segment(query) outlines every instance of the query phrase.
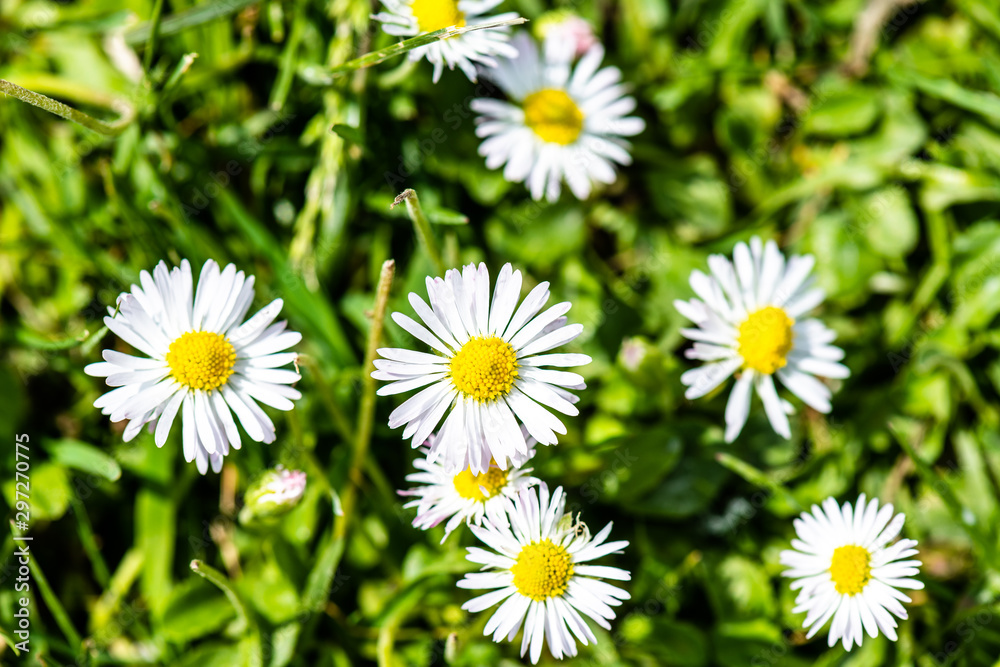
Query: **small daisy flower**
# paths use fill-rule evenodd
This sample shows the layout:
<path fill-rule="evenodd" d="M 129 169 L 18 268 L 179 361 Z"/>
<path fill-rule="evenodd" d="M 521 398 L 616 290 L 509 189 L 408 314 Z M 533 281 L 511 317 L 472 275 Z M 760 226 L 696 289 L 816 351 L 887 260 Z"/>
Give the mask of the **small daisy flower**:
<path fill-rule="evenodd" d="M 390 35 L 408 38 L 450 27 L 462 27 L 518 18 L 517 12 L 494 15 L 487 15 L 503 0 L 381 0 L 386 10 L 372 17 L 383 24 L 383 30 Z M 470 32 L 433 43 L 410 51 L 409 60 L 416 61 L 424 57 L 434 65 L 433 82 L 438 83 L 445 63 L 452 71 L 457 65 L 472 82 L 477 80 L 476 63 L 494 68 L 498 63 L 492 56 L 515 57 L 517 52 L 510 44 L 509 27 L 503 27 Z"/>
<path fill-rule="evenodd" d="M 242 441 L 233 414 L 254 441 L 269 443 L 275 440 L 275 426 L 257 402 L 288 411 L 301 394 L 289 385 L 300 380 L 299 373 L 279 367 L 296 362 L 297 353 L 283 351 L 299 342 L 301 334 L 286 330 L 286 321 L 271 324 L 282 308 L 282 299 L 277 299 L 243 322 L 254 298 L 254 279 L 230 264 L 222 271 L 212 259 L 205 263 L 194 291 L 190 264 L 185 260 L 170 271 L 162 260 L 152 273 L 141 271 L 140 282 L 118 298 L 119 314 L 110 308 L 104 322 L 108 329 L 147 357 L 137 357 L 105 349 L 102 362 L 86 366 L 87 375 L 106 378 L 107 385 L 116 388 L 97 399 L 94 404 L 114 422 L 128 420 L 123 439 L 128 443 L 147 423 L 159 448 L 165 443 L 176 416 L 181 412 L 184 457 L 204 474 L 210 465 L 218 473 L 231 447 L 239 449 Z"/>
<path fill-rule="evenodd" d="M 502 62 L 488 73 L 510 98 L 511 102 L 485 98 L 474 99 L 470 107 L 479 114 L 477 135 L 485 139 L 479 149 L 490 169 L 504 168 L 503 177 L 510 182 L 525 182 L 534 199 L 558 200 L 563 179 L 578 199 L 587 199 L 594 184 L 612 184 L 616 178 L 615 164 L 631 164 L 630 145 L 623 137 L 639 134 L 646 126 L 641 118 L 626 116 L 636 108 L 635 98 L 626 95 L 626 87 L 620 83 L 621 71 L 613 67 L 600 68 L 605 49 L 599 44 L 592 45 L 573 68 L 572 63 L 576 40 L 546 39 L 543 55 L 531 37 L 521 31 L 512 42 L 519 54 L 516 58 Z"/>
<path fill-rule="evenodd" d="M 788 415 L 794 412 L 791 404 L 778 397 L 774 377 L 809 406 L 822 413 L 830 413 L 831 391 L 814 376 L 838 379 L 848 378 L 850 370 L 840 362 L 845 352 L 832 344 L 836 334 L 816 318 L 799 319 L 822 302 L 824 294 L 810 275 L 814 262 L 814 256 L 792 256 L 787 261 L 773 240 L 764 245 L 757 236 L 749 244 L 736 243 L 733 262 L 721 255 L 711 255 L 708 260 L 711 277 L 696 269 L 691 275 L 690 284 L 698 298 L 673 302 L 678 311 L 698 326 L 680 330 L 683 335 L 696 342 L 686 353 L 686 357 L 709 362 L 683 374 L 680 379 L 687 388 L 685 398 L 695 399 L 706 395 L 735 373 L 738 377 L 725 409 L 726 441 L 731 442 L 739 435 L 748 418 L 752 387 L 762 400 L 766 414 L 774 430 L 786 439 L 791 437 Z"/>
<path fill-rule="evenodd" d="M 393 395 L 430 385 L 400 405 L 389 417 L 390 428 L 406 425 L 401 437 L 411 440 L 413 448 L 422 446 L 444 416 L 443 425 L 428 450 L 427 461 L 439 461 L 448 471 L 470 468 L 473 475 L 488 471 L 492 461 L 502 470 L 507 470 L 510 461 L 529 454 L 525 432 L 544 446 L 558 443 L 556 434 L 566 434 L 566 427 L 547 408 L 575 417 L 578 397 L 567 390 L 586 388 L 580 374 L 543 368 L 579 366 L 592 361 L 584 354 L 543 354 L 580 336 L 583 325 L 566 323 L 570 302 L 559 303 L 538 314 L 550 297 L 548 281 L 538 284 L 518 306 L 523 276 L 508 263 L 501 269 L 490 301 L 490 277 L 485 264 L 449 270 L 443 278 L 426 279 L 430 306 L 418 294 L 410 293 L 409 302 L 424 324 L 398 312 L 391 315 L 398 325 L 434 350 L 434 354 L 403 349 L 380 349 L 373 378 L 391 383 L 379 389 L 378 395 Z"/>
<path fill-rule="evenodd" d="M 588 616 L 603 628 L 610 629 L 609 621 L 615 617 L 613 607 L 630 598 L 629 593 L 600 579 L 630 581 L 630 572 L 613 567 L 585 564 L 606 555 L 621 552 L 628 541 L 606 542 L 612 527 L 611 522 L 593 538 L 584 524 L 575 521 L 565 511 L 565 496 L 560 486 L 550 495 L 546 483 L 538 486 L 522 490 L 516 498 L 490 507 L 482 526 L 471 526 L 470 530 L 492 551 L 477 547 L 469 547 L 467 559 L 484 566 L 482 572 L 466 574 L 457 586 L 468 589 L 496 589 L 464 603 L 463 609 L 476 613 L 503 602 L 485 626 L 484 635 L 493 634 L 494 642 L 512 641 L 523 624 L 521 657 L 530 650 L 531 663 L 538 663 L 546 637 L 551 654 L 557 659 L 578 654 L 574 637 L 585 645 L 597 639 L 580 614 Z"/>
<path fill-rule="evenodd" d="M 400 495 L 417 497 L 406 504 L 405 508 L 417 507 L 417 514 L 412 526 L 426 531 L 447 519 L 444 536 L 441 543 L 462 523 L 481 525 L 488 506 L 502 502 L 505 497 L 514 497 L 523 489 L 539 483 L 538 479 L 530 475 L 532 468 L 524 467 L 527 462 L 535 453 L 532 447 L 534 440 L 527 435 L 528 451 L 527 456 L 515 455 L 511 466 L 505 471 L 491 461 L 487 471 L 478 474 L 473 473 L 469 467 L 456 472 L 426 458 L 429 447 L 422 447 L 426 457 L 416 459 L 413 465 L 421 471 L 407 476 L 406 480 L 423 485 L 407 490 L 399 491 Z"/>
<path fill-rule="evenodd" d="M 916 540 L 902 539 L 889 546 L 902 530 L 904 514 L 893 515 L 893 507 L 890 503 L 879 508 L 878 498 L 867 502 L 863 493 L 853 508 L 846 502 L 841 509 L 833 497 L 824 501 L 822 509 L 814 504 L 811 514 L 804 511 L 794 523 L 798 539 L 791 540 L 793 549 L 781 552 L 780 562 L 791 568 L 782 574 L 795 579 L 790 588 L 799 591 L 793 613 L 808 612 L 802 627 L 810 628 L 806 638 L 811 638 L 832 618 L 828 642 L 831 648 L 839 639 L 848 651 L 855 643 L 861 647 L 864 632 L 874 639 L 880 631 L 893 641 L 897 640 L 895 617 L 906 620 L 907 613 L 901 602 L 910 603 L 911 599 L 897 589 L 923 590 L 923 583 L 910 577 L 918 575 L 920 560 L 905 560 L 917 554 Z"/>

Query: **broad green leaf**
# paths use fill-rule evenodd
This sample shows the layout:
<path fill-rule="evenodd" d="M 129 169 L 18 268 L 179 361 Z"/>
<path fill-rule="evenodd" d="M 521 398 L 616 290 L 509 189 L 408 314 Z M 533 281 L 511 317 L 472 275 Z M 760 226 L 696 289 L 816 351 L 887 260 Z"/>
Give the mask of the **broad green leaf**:
<path fill-rule="evenodd" d="M 112 481 L 117 481 L 121 475 L 121 468 L 114 459 L 92 445 L 74 439 L 67 438 L 56 441 L 47 441 L 45 445 L 54 461 L 73 469 Z"/>
<path fill-rule="evenodd" d="M 231 604 L 218 589 L 197 578 L 191 578 L 172 589 L 159 622 L 159 631 L 163 637 L 169 641 L 183 645 L 202 637 L 215 633 L 233 620 L 236 614 Z"/>

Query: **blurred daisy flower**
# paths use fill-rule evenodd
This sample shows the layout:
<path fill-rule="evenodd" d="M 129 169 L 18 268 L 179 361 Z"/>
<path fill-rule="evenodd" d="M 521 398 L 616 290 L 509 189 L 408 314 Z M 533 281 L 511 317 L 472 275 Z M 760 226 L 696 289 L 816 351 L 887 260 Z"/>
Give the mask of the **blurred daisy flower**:
<path fill-rule="evenodd" d="M 494 15 L 487 14 L 502 2 L 501 0 L 381 0 L 385 10 L 372 17 L 382 23 L 383 30 L 390 35 L 407 38 L 449 27 L 465 27 L 495 21 L 501 21 L 518 18 L 517 12 Z M 434 65 L 433 82 L 438 83 L 445 64 L 453 70 L 457 65 L 472 82 L 477 80 L 476 63 L 494 68 L 498 62 L 492 56 L 516 57 L 516 50 L 509 44 L 510 36 L 507 26 L 470 32 L 436 42 L 410 51 L 409 59 L 415 61 L 425 58 Z"/>
<path fill-rule="evenodd" d="M 698 270 L 691 272 L 690 284 L 698 298 L 673 302 L 678 311 L 698 326 L 680 330 L 683 335 L 696 342 L 686 353 L 686 357 L 709 362 L 683 374 L 680 379 L 687 388 L 685 398 L 695 399 L 706 395 L 735 373 L 739 376 L 727 402 L 725 440 L 730 443 L 739 435 L 748 418 L 752 387 L 762 400 L 766 414 L 774 430 L 785 438 L 791 437 L 788 415 L 794 412 L 792 405 L 778 396 L 773 376 L 809 406 L 823 413 L 830 413 L 830 390 L 814 376 L 841 379 L 849 377 L 849 368 L 838 362 L 845 356 L 841 349 L 831 344 L 836 335 L 816 318 L 799 319 L 822 302 L 824 294 L 810 275 L 815 260 L 811 255 L 785 258 L 773 240 L 764 244 L 755 236 L 748 245 L 742 242 L 735 245 L 733 262 L 721 255 L 711 255 L 708 260 L 711 277 Z"/>
<path fill-rule="evenodd" d="M 426 457 L 429 447 L 423 447 L 425 457 L 417 459 L 414 463 L 419 472 L 408 475 L 406 480 L 422 485 L 398 493 L 404 496 L 412 496 L 417 498 L 403 506 L 417 508 L 417 515 L 413 522 L 414 527 L 427 530 L 436 526 L 447 519 L 442 543 L 463 522 L 480 526 L 489 506 L 503 502 L 503 498 L 515 496 L 523 489 L 539 483 L 538 479 L 531 476 L 532 468 L 523 467 L 534 454 L 533 446 L 534 440 L 526 436 L 529 449 L 527 455 L 515 455 L 511 466 L 505 471 L 491 461 L 487 471 L 478 474 L 473 473 L 470 468 L 451 470 L 436 462 L 429 461 Z M 433 442 L 434 434 L 428 439 Z"/>
<path fill-rule="evenodd" d="M 597 640 L 581 615 L 587 615 L 603 628 L 610 629 L 609 621 L 615 617 L 613 607 L 630 598 L 629 593 L 600 579 L 630 581 L 630 572 L 612 567 L 585 564 L 606 555 L 621 552 L 628 541 L 606 542 L 612 527 L 610 523 L 593 538 L 588 529 L 565 512 L 565 496 L 560 486 L 550 495 L 547 484 L 541 483 L 538 487 L 522 490 L 517 498 L 489 507 L 482 527 L 471 526 L 472 533 L 489 548 L 469 547 L 467 559 L 484 566 L 481 572 L 467 574 L 457 585 L 463 589 L 494 589 L 465 603 L 462 608 L 471 612 L 480 612 L 502 602 L 485 627 L 484 635 L 493 634 L 493 641 L 513 640 L 523 623 L 522 658 L 529 650 L 532 663 L 538 663 L 546 638 L 551 654 L 558 659 L 577 654 L 575 637 L 585 645 Z"/>
<path fill-rule="evenodd" d="M 546 445 L 557 444 L 556 434 L 566 434 L 566 427 L 547 408 L 575 417 L 578 398 L 567 389 L 583 389 L 587 385 L 578 373 L 541 368 L 545 366 L 566 367 L 588 364 L 591 357 L 581 354 L 543 354 L 576 338 L 584 331 L 581 324 L 566 324 L 570 302 L 557 304 L 538 314 L 550 297 L 547 281 L 536 286 L 518 306 L 522 282 L 521 274 L 506 263 L 501 270 L 490 301 L 490 276 L 485 263 L 447 271 L 445 278 L 426 278 L 430 306 L 416 293 L 410 293 L 409 302 L 424 324 L 398 312 L 391 315 L 398 325 L 434 350 L 433 354 L 403 349 L 380 349 L 373 378 L 390 382 L 377 392 L 384 396 L 426 387 L 397 408 L 389 417 L 390 428 L 406 425 L 402 435 L 416 448 L 424 444 L 444 416 L 444 421 L 427 454 L 427 462 L 441 462 L 448 471 L 470 468 L 473 475 L 486 472 L 494 462 L 502 470 L 507 470 L 509 462 L 528 455 L 528 443 L 521 426 L 539 443 Z"/>
<path fill-rule="evenodd" d="M 866 503 L 866 496 L 862 494 L 853 508 L 846 502 L 841 509 L 833 497 L 824 501 L 822 509 L 814 504 L 811 514 L 804 511 L 794 523 L 798 539 L 791 540 L 793 549 L 782 551 L 779 562 L 791 568 L 782 574 L 795 579 L 790 588 L 799 591 L 793 613 L 808 612 L 802 627 L 810 628 L 806 638 L 811 638 L 832 618 L 828 641 L 830 648 L 840 640 L 847 651 L 855 644 L 861 646 L 864 632 L 874 639 L 880 631 L 892 641 L 897 640 L 895 617 L 906 620 L 907 613 L 901 602 L 910 603 L 911 599 L 897 589 L 923 590 L 923 583 L 911 578 L 919 573 L 920 560 L 905 560 L 917 554 L 915 540 L 902 539 L 889 546 L 902 530 L 904 514 L 893 515 L 893 505 L 880 506 L 877 498 Z"/>
<path fill-rule="evenodd" d="M 130 442 L 147 423 L 158 447 L 164 446 L 176 416 L 181 412 L 184 459 L 195 462 L 202 475 L 210 466 L 217 473 L 231 447 L 239 449 L 242 441 L 233 414 L 254 441 L 269 443 L 275 440 L 275 426 L 257 402 L 288 411 L 301 394 L 289 385 L 301 379 L 297 372 L 278 368 L 296 361 L 297 353 L 283 351 L 300 341 L 301 334 L 286 330 L 286 321 L 272 323 L 282 308 L 282 299 L 276 299 L 244 322 L 254 297 L 254 279 L 230 264 L 222 271 L 213 260 L 206 261 L 194 290 L 190 264 L 185 260 L 170 271 L 162 260 L 152 273 L 141 271 L 140 282 L 118 298 L 119 311 L 109 308 L 110 316 L 103 318 L 108 329 L 147 357 L 137 357 L 105 349 L 102 362 L 86 366 L 87 375 L 106 378 L 107 385 L 116 388 L 97 399 L 94 404 L 114 422 L 129 420 L 123 439 Z"/>
<path fill-rule="evenodd" d="M 631 164 L 630 145 L 623 137 L 639 134 L 646 127 L 642 119 L 626 115 L 637 107 L 621 82 L 621 71 L 613 67 L 600 68 L 605 49 L 599 44 L 592 45 L 574 67 L 573 58 L 578 41 L 556 37 L 544 40 L 544 53 L 540 53 L 536 42 L 523 31 L 511 42 L 518 52 L 517 58 L 502 61 L 488 73 L 512 101 L 483 98 L 473 100 L 470 107 L 479 114 L 477 135 L 485 139 L 479 149 L 490 169 L 504 167 L 503 176 L 508 182 L 525 182 L 534 199 L 558 200 L 563 179 L 577 199 L 586 199 L 595 184 L 610 184 L 616 180 L 615 164 Z"/>

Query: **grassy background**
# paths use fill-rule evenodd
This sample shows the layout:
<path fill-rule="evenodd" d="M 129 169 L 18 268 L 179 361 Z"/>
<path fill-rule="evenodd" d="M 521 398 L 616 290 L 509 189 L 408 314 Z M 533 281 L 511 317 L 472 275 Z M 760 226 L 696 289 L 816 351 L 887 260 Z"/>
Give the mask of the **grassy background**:
<path fill-rule="evenodd" d="M 363 0 L 166 1 L 159 38 L 150 50 L 148 24 L 155 3 L 142 0 L 4 1 L 0 7 L 0 76 L 109 120 L 135 112 L 118 137 L 108 138 L 14 100 L 0 100 L 0 429 L 10 453 L 15 432 L 31 435 L 34 564 L 52 590 L 36 600 L 30 660 L 45 664 L 280 665 L 518 665 L 516 646 L 494 645 L 480 634 L 488 616 L 462 613 L 465 530 L 439 547 L 440 531 L 416 532 L 396 496 L 414 454 L 384 422 L 398 398 L 379 400 L 359 492 L 346 517 L 334 519 L 331 488 L 344 495 L 364 409 L 363 356 L 379 268 L 385 259 L 397 260 L 390 307 L 410 312 L 404 296 L 433 271 L 402 211 L 387 206 L 405 186 L 419 191 L 450 264 L 485 259 L 494 273 L 508 260 L 574 304 L 569 317 L 587 326 L 575 347 L 593 356 L 578 417 L 558 446 L 539 451 L 535 474 L 566 489 L 594 530 L 614 520 L 614 537 L 633 542 L 625 554 L 606 561 L 633 571 L 632 597 L 609 632 L 574 665 L 992 665 L 1000 652 L 998 541 L 1000 462 L 1000 335 L 1000 97 L 1000 16 L 991 0 L 892 2 L 776 0 L 583 0 L 568 5 L 592 21 L 637 98 L 648 129 L 635 139 L 635 163 L 599 198 L 540 205 L 482 165 L 468 103 L 477 86 L 449 71 L 435 87 L 426 62 L 414 67 L 400 59 L 317 86 L 317 71 L 392 43 L 367 17 L 377 8 Z M 201 476 L 181 459 L 178 429 L 162 450 L 145 433 L 128 445 L 91 404 L 105 388 L 81 369 L 118 340 L 92 338 L 107 305 L 157 261 L 231 261 L 257 277 L 258 305 L 280 295 L 292 327 L 302 332 L 303 398 L 292 413 L 275 414 L 279 439 L 271 447 L 247 442 L 221 476 Z M 853 376 L 840 386 L 829 417 L 800 407 L 787 442 L 772 434 L 759 404 L 736 444 L 721 441 L 725 391 L 693 403 L 684 400 L 679 375 L 688 367 L 672 299 L 689 297 L 688 272 L 752 234 L 778 239 L 785 249 L 816 253 L 819 279 L 830 295 L 820 314 L 836 331 Z M 829 495 L 851 501 L 862 491 L 893 503 L 908 516 L 905 534 L 919 540 L 926 591 L 918 592 L 895 645 L 881 637 L 850 654 L 804 638 L 777 556 L 792 536 L 791 516 Z M 254 475 L 277 462 L 309 472 L 307 499 L 275 532 L 254 533 L 231 524 L 243 491 Z M 0 540 L 0 628 L 13 628 L 13 541 Z M 224 572 L 237 604 L 187 566 L 194 558 Z M 509 0 L 505 6 L 535 20 L 551 6 L 537 0 Z M 13 453 L 0 459 L 4 503 L 12 503 Z M 414 342 L 390 321 L 384 337 L 394 347 Z M 2 664 L 20 661 L 5 647 Z"/>

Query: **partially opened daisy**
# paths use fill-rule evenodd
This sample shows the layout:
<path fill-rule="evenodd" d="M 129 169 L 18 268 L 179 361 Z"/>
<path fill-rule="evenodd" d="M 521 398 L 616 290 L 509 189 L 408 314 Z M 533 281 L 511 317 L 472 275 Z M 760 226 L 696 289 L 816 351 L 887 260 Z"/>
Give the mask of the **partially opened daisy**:
<path fill-rule="evenodd" d="M 449 27 L 462 27 L 518 18 L 517 12 L 492 15 L 487 14 L 500 4 L 503 0 L 381 0 L 385 10 L 372 17 L 383 24 L 383 30 L 390 35 L 407 38 Z M 476 63 L 490 67 L 496 66 L 497 62 L 493 56 L 514 57 L 517 51 L 509 44 L 510 36 L 508 26 L 469 32 L 414 49 L 408 54 L 411 60 L 416 61 L 424 57 L 434 65 L 433 81 L 437 84 L 446 63 L 452 71 L 457 65 L 472 82 L 477 80 Z"/>
<path fill-rule="evenodd" d="M 614 567 L 586 564 L 608 554 L 620 553 L 628 541 L 606 542 L 612 527 L 610 523 L 595 536 L 591 536 L 586 526 L 565 513 L 565 496 L 560 486 L 550 495 L 546 483 L 538 486 L 522 490 L 516 498 L 488 508 L 483 525 L 469 528 L 489 549 L 469 547 L 467 559 L 484 566 L 481 572 L 467 574 L 457 585 L 463 589 L 494 589 L 465 603 L 462 608 L 471 612 L 480 612 L 502 602 L 485 627 L 484 635 L 492 634 L 494 641 L 513 640 L 523 625 L 521 657 L 530 650 L 531 663 L 537 663 L 546 640 L 552 655 L 559 659 L 577 654 L 575 637 L 586 646 L 597 639 L 582 616 L 588 616 L 603 628 L 610 629 L 609 621 L 615 617 L 613 607 L 630 598 L 629 593 L 600 579 L 630 580 L 630 572 Z"/>
<path fill-rule="evenodd" d="M 408 490 L 400 491 L 400 495 L 416 497 L 403 507 L 417 507 L 417 515 L 413 522 L 413 526 L 426 531 L 447 520 L 443 542 L 463 522 L 480 525 L 489 506 L 502 503 L 503 499 L 515 496 L 523 489 L 539 483 L 538 479 L 531 476 L 532 468 L 524 466 L 534 454 L 533 447 L 534 441 L 529 435 L 526 439 L 529 447 L 527 455 L 515 455 L 510 467 L 504 471 L 493 461 L 485 472 L 476 475 L 467 467 L 456 471 L 422 457 L 413 462 L 419 472 L 408 475 L 406 480 L 420 485 Z M 428 441 L 432 443 L 436 436 L 432 435 Z M 424 447 L 425 454 L 430 448 Z"/>
<path fill-rule="evenodd" d="M 111 331 L 146 357 L 133 356 L 110 350 L 103 351 L 104 362 L 87 365 L 86 374 L 105 378 L 108 385 L 116 388 L 97 399 L 94 404 L 114 422 L 128 420 L 123 439 L 128 443 L 147 423 L 157 445 L 163 447 L 177 414 L 181 413 L 184 459 L 195 462 L 202 475 L 210 466 L 217 473 L 231 447 L 240 448 L 241 438 L 233 413 L 253 441 L 269 443 L 275 440 L 275 426 L 257 402 L 288 411 L 301 394 L 289 385 L 301 379 L 296 371 L 278 368 L 296 362 L 297 353 L 283 351 L 300 341 L 301 334 L 286 330 L 286 321 L 274 322 L 283 304 L 278 298 L 244 321 L 254 297 L 254 279 L 230 264 L 223 270 L 212 260 L 206 261 L 194 290 L 190 264 L 186 260 L 170 271 L 162 260 L 152 273 L 141 271 L 140 282 L 118 298 L 118 314 L 111 307 L 103 322 Z"/>
<path fill-rule="evenodd" d="M 623 137 L 639 134 L 645 127 L 643 119 L 626 115 L 636 108 L 635 100 L 626 94 L 626 87 L 620 83 L 621 72 L 615 67 L 600 68 L 605 49 L 599 44 L 592 45 L 573 68 L 572 62 L 576 41 L 564 39 L 546 39 L 543 54 L 532 38 L 522 31 L 511 41 L 518 52 L 517 58 L 500 62 L 489 74 L 510 98 L 510 102 L 486 98 L 473 99 L 470 107 L 479 114 L 477 135 L 485 139 L 479 149 L 490 169 L 504 167 L 503 176 L 508 182 L 525 182 L 534 199 L 558 200 L 563 179 L 577 199 L 586 199 L 595 184 L 610 184 L 616 180 L 615 164 L 631 164 L 630 145 Z"/>
<path fill-rule="evenodd" d="M 585 388 L 584 378 L 577 373 L 543 368 L 576 366 L 589 363 L 591 358 L 582 354 L 545 353 L 578 337 L 584 329 L 581 324 L 566 324 L 570 302 L 557 304 L 538 314 L 550 297 L 548 281 L 538 284 L 518 306 L 522 281 L 521 273 L 504 264 L 490 299 L 490 277 L 485 263 L 447 271 L 445 278 L 426 278 L 430 306 L 418 294 L 410 293 L 408 300 L 423 324 L 399 312 L 391 315 L 396 323 L 435 352 L 382 348 L 371 377 L 391 383 L 379 389 L 378 395 L 398 394 L 430 385 L 400 405 L 389 417 L 390 428 L 406 425 L 401 437 L 411 440 L 413 448 L 422 446 L 444 417 L 443 425 L 428 450 L 427 461 L 440 462 L 447 470 L 471 469 L 472 474 L 484 473 L 492 463 L 506 471 L 511 461 L 529 454 L 525 431 L 541 445 L 557 444 L 556 434 L 566 434 L 566 428 L 548 407 L 566 415 L 576 415 L 578 397 L 567 390 Z"/>
<path fill-rule="evenodd" d="M 780 562 L 791 568 L 782 574 L 795 579 L 790 588 L 799 591 L 793 613 L 808 612 L 802 626 L 810 629 L 806 638 L 811 638 L 832 618 L 828 641 L 831 648 L 839 639 L 849 651 L 855 643 L 860 646 L 865 632 L 874 639 L 880 631 L 893 641 L 897 641 L 895 617 L 906 620 L 907 613 L 901 602 L 910 603 L 911 599 L 897 589 L 924 589 L 923 583 L 911 577 L 918 574 L 921 561 L 909 559 L 916 554 L 916 540 L 902 539 L 890 545 L 903 528 L 904 514 L 894 515 L 891 503 L 879 508 L 878 498 L 867 502 L 863 493 L 853 508 L 849 502 L 840 507 L 832 496 L 824 501 L 822 509 L 814 505 L 811 513 L 803 512 L 794 524 L 798 538 L 791 541 L 793 549 L 781 552 Z"/>
<path fill-rule="evenodd" d="M 685 398 L 694 399 L 706 395 L 735 373 L 738 378 L 728 400 L 725 413 L 726 441 L 731 442 L 739 435 L 748 418 L 752 388 L 762 400 L 767 417 L 776 432 L 787 439 L 791 436 L 788 415 L 794 412 L 792 405 L 778 396 L 774 378 L 811 407 L 823 413 L 831 412 L 831 391 L 814 376 L 838 379 L 848 378 L 850 369 L 838 362 L 844 357 L 843 350 L 831 344 L 836 334 L 817 319 L 802 317 L 822 302 L 824 294 L 810 275 L 814 262 L 813 256 L 793 256 L 786 260 L 773 240 L 764 245 L 757 236 L 748 244 L 736 243 L 733 262 L 721 255 L 711 255 L 708 260 L 711 276 L 695 269 L 690 276 L 690 284 L 698 298 L 674 303 L 679 312 L 698 326 L 681 330 L 682 335 L 697 342 L 685 353 L 688 358 L 704 360 L 707 364 L 683 373 L 681 380 L 687 387 Z"/>

